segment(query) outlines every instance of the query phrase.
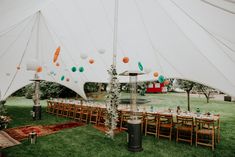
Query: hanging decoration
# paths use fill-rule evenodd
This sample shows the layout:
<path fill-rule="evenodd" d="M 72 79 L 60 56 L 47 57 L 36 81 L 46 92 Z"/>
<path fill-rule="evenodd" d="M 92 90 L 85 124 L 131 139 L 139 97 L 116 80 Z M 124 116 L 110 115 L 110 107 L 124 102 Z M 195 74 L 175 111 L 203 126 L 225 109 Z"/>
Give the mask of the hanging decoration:
<path fill-rule="evenodd" d="M 94 59 L 90 58 L 92 59 L 89 59 L 89 63 L 92 64 L 94 63 Z"/>
<path fill-rule="evenodd" d="M 66 81 L 69 82 L 71 80 L 68 78 L 66 78 Z"/>
<path fill-rule="evenodd" d="M 120 89 L 120 85 L 117 76 L 116 67 L 115 69 L 113 65 L 111 65 L 111 68 L 108 72 L 110 76 L 110 81 L 107 87 L 107 93 L 106 101 L 107 115 L 105 120 L 105 124 L 108 129 L 107 134 L 109 137 L 113 138 L 114 134 L 114 130 L 116 129 L 118 117 L 118 113 L 117 110 L 119 102 Z"/>
<path fill-rule="evenodd" d="M 99 54 L 104 54 L 105 53 L 105 49 L 100 49 L 98 50 Z"/>
<path fill-rule="evenodd" d="M 154 77 L 158 77 L 159 73 L 158 75 L 158 72 L 154 72 L 153 75 Z"/>
<path fill-rule="evenodd" d="M 169 80 L 165 80 L 164 83 L 164 85 L 167 85 L 165 86 L 169 85 L 170 81 Z"/>
<path fill-rule="evenodd" d="M 18 65 L 17 68 L 17 70 L 20 70 L 20 65 Z"/>
<path fill-rule="evenodd" d="M 161 83 L 163 83 L 165 79 L 164 76 L 160 75 L 158 78 L 158 81 Z"/>
<path fill-rule="evenodd" d="M 60 47 L 61 46 L 57 47 L 56 51 L 55 51 L 53 59 L 53 63 L 55 63 L 57 60 L 59 56 L 60 52 Z"/>
<path fill-rule="evenodd" d="M 62 82 L 65 78 L 64 74 L 61 78 L 61 80 Z"/>
<path fill-rule="evenodd" d="M 84 53 L 81 53 L 80 55 L 81 59 L 87 59 L 88 56 Z"/>
<path fill-rule="evenodd" d="M 56 65 L 58 67 L 61 65 L 57 62 Z"/>
<path fill-rule="evenodd" d="M 74 65 L 71 69 L 72 72 L 76 72 L 77 70 L 77 69 Z"/>
<path fill-rule="evenodd" d="M 138 62 L 138 66 L 140 71 L 143 71 L 143 66 L 141 62 Z"/>
<path fill-rule="evenodd" d="M 149 68 L 145 68 L 144 71 L 147 75 L 148 74 L 151 72 L 151 69 Z"/>
<path fill-rule="evenodd" d="M 123 57 L 123 63 L 128 63 L 129 62 L 129 58 L 127 57 Z"/>
<path fill-rule="evenodd" d="M 41 66 L 37 67 L 36 73 L 37 72 L 38 73 L 42 72 L 42 67 Z"/>
<path fill-rule="evenodd" d="M 79 67 L 79 72 L 84 72 L 84 67 Z"/>

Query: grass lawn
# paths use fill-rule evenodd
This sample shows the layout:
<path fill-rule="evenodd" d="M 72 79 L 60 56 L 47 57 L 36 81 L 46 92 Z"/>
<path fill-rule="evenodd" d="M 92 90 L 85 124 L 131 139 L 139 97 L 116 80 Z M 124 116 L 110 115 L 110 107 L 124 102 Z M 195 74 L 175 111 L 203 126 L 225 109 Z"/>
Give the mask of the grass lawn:
<path fill-rule="evenodd" d="M 121 133 L 115 136 L 115 140 L 113 141 L 107 138 L 103 133 L 96 130 L 90 125 L 75 128 L 63 130 L 54 134 L 37 138 L 38 142 L 34 145 L 30 145 L 27 140 L 22 141 L 23 144 L 8 148 L 2 150 L 7 157 L 84 157 L 95 157 L 128 156 L 132 156 L 175 157 L 204 157 L 220 156 L 225 157 L 235 157 L 235 102 L 212 101 L 207 105 L 205 98 L 191 98 L 191 107 L 194 112 L 198 106 L 202 112 L 221 113 L 221 141 L 219 145 L 217 145 L 213 153 L 210 148 L 200 146 L 196 147 L 194 143 L 193 147 L 186 143 L 176 143 L 174 138 L 171 142 L 162 138 L 158 140 L 152 136 L 143 136 L 142 146 L 143 144 L 144 151 L 138 153 L 134 153 L 127 151 L 126 132 Z M 13 120 L 9 127 L 13 127 L 32 124 L 41 124 L 45 125 L 65 122 L 70 120 L 46 114 L 45 111 L 46 101 L 41 102 L 42 106 L 44 106 L 43 111 L 43 120 L 35 122 L 31 120 L 30 111 L 32 107 L 32 100 L 28 100 L 24 98 L 12 97 L 7 101 L 6 105 L 9 113 Z M 186 97 L 173 94 L 147 94 L 144 98 L 151 100 L 151 102 L 147 104 L 147 106 L 154 105 L 156 109 L 161 108 L 169 108 L 167 107 L 175 108 L 179 105 L 183 109 L 187 109 Z M 122 97 L 126 97 L 127 95 L 123 93 Z"/>

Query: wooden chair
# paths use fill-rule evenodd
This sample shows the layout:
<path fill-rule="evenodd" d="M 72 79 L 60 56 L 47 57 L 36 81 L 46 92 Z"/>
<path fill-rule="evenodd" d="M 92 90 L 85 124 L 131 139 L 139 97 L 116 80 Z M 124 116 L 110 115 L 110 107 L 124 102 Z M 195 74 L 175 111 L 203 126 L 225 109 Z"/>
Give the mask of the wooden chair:
<path fill-rule="evenodd" d="M 177 129 L 176 139 L 177 143 L 178 141 L 182 141 L 189 142 L 192 146 L 193 140 L 193 136 L 194 122 L 193 117 L 189 116 L 181 116 L 177 115 L 177 124 L 176 131 Z"/>
<path fill-rule="evenodd" d="M 47 113 L 52 114 L 53 112 L 53 107 L 54 103 L 52 101 L 48 100 L 47 102 L 47 106 L 46 111 Z"/>
<path fill-rule="evenodd" d="M 154 136 L 157 137 L 158 121 L 158 114 L 151 113 L 147 113 L 145 116 L 145 136 L 148 134 L 156 135 Z"/>
<path fill-rule="evenodd" d="M 62 103 L 59 103 L 58 106 L 57 112 L 57 116 L 63 116 L 64 106 L 66 104 Z"/>
<path fill-rule="evenodd" d="M 54 102 L 53 109 L 53 114 L 56 115 L 58 114 L 59 104 L 59 102 Z"/>
<path fill-rule="evenodd" d="M 212 148 L 212 150 L 214 150 L 215 142 L 215 133 L 214 120 L 212 119 L 205 119 L 197 118 L 195 119 L 196 127 L 196 147 L 198 144 L 201 145 L 208 146 Z"/>
<path fill-rule="evenodd" d="M 91 112 L 89 110 L 90 108 L 86 106 L 82 106 L 81 119 L 82 122 L 88 123 L 89 112 Z"/>
<path fill-rule="evenodd" d="M 120 129 L 125 130 L 129 129 L 127 127 L 127 121 L 130 119 L 131 113 L 130 111 L 122 111 L 121 113 L 120 128 Z"/>
<path fill-rule="evenodd" d="M 107 114 L 107 109 L 103 108 L 101 108 L 99 113 L 98 120 L 98 126 L 104 126 L 105 125 L 105 121 Z"/>
<path fill-rule="evenodd" d="M 62 116 L 64 117 L 68 117 L 71 104 L 64 104 L 64 106 Z"/>
<path fill-rule="evenodd" d="M 75 105 L 73 104 L 71 104 L 68 111 L 68 117 L 74 119 L 75 109 Z"/>
<path fill-rule="evenodd" d="M 80 121 L 81 121 L 82 111 L 82 106 L 80 105 L 75 105 L 74 110 L 74 119 Z"/>
<path fill-rule="evenodd" d="M 159 114 L 158 122 L 159 122 L 157 134 L 158 134 L 158 138 L 161 137 L 169 138 L 170 142 L 171 140 L 172 133 L 173 123 L 173 118 L 172 114 Z"/>
<path fill-rule="evenodd" d="M 92 107 L 90 110 L 90 123 L 97 125 L 98 124 L 98 120 L 100 109 L 101 108 L 96 107 Z"/>

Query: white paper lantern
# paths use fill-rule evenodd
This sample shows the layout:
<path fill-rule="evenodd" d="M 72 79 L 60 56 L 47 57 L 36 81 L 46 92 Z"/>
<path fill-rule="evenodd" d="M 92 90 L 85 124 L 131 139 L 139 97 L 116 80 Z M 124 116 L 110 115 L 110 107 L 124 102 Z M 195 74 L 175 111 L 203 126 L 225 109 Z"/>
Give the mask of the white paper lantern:
<path fill-rule="evenodd" d="M 84 53 L 80 54 L 81 59 L 87 59 L 88 56 Z"/>
<path fill-rule="evenodd" d="M 30 60 L 30 62 L 29 60 L 26 66 L 26 69 L 29 71 L 37 71 L 37 68 L 41 65 L 37 62 L 39 61 L 34 60 Z"/>

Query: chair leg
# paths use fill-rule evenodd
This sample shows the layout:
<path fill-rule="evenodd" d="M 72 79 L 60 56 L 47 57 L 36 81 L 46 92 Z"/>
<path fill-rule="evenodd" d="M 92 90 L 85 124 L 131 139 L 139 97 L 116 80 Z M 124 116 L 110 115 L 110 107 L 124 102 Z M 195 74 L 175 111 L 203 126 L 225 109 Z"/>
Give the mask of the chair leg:
<path fill-rule="evenodd" d="M 198 138 L 197 140 L 198 136 L 197 131 L 196 134 L 196 138 L 195 143 L 197 148 L 197 142 Z"/>
<path fill-rule="evenodd" d="M 178 130 L 177 128 L 177 132 L 176 135 L 177 133 L 176 138 L 177 143 L 178 141 L 178 133 L 179 135 Z"/>

